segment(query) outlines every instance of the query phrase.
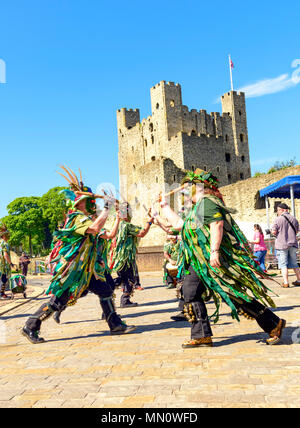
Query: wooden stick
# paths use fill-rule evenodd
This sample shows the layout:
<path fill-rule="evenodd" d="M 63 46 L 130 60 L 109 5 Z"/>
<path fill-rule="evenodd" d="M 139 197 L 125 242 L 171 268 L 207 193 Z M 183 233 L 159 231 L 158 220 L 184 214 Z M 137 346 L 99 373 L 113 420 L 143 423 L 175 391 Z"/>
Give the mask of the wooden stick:
<path fill-rule="evenodd" d="M 76 191 L 73 193 L 80 195 L 86 195 L 91 197 L 96 198 L 104 199 L 105 197 L 106 196 L 95 194 L 93 194 L 89 192 L 77 191 Z"/>
<path fill-rule="evenodd" d="M 96 194 L 93 194 L 89 192 L 77 191 L 76 191 L 73 193 L 80 195 L 87 195 L 96 199 L 96 198 L 105 199 L 105 196 Z M 115 199 L 116 204 L 119 204 L 119 200 Z"/>
<path fill-rule="evenodd" d="M 172 195 L 182 190 L 186 187 L 186 184 L 182 185 L 179 187 L 165 194 L 164 197 L 167 197 Z M 160 196 L 157 200 L 157 202 L 160 202 L 161 194 Z"/>

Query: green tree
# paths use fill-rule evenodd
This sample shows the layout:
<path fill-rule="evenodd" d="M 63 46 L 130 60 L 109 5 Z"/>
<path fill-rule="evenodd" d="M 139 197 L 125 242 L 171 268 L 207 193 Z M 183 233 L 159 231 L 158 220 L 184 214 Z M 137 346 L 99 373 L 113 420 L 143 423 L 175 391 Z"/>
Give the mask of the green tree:
<path fill-rule="evenodd" d="M 41 208 L 43 213 L 43 217 L 47 224 L 47 226 L 50 232 L 53 233 L 59 223 L 63 220 L 66 209 L 66 204 L 64 195 L 60 192 L 65 188 L 61 187 L 54 187 L 42 196 L 39 200 L 39 205 Z"/>
<path fill-rule="evenodd" d="M 41 197 L 24 197 L 18 198 L 11 202 L 7 207 L 8 215 L 2 219 L 9 229 L 11 233 L 10 238 L 10 242 L 12 246 L 17 247 L 22 246 L 23 250 L 28 250 L 32 256 L 32 253 L 39 254 L 44 253 L 51 248 L 52 234 L 64 217 L 66 210 L 66 202 L 63 194 L 61 194 L 62 187 L 56 187 L 51 189 Z"/>
<path fill-rule="evenodd" d="M 268 171 L 268 173 L 272 173 L 280 170 L 295 166 L 296 164 L 296 159 L 294 156 L 294 158 L 288 161 L 284 161 L 282 162 L 277 161 Z"/>
<path fill-rule="evenodd" d="M 40 198 L 39 203 L 43 213 L 44 227 L 44 233 L 43 250 L 49 250 L 51 246 L 52 239 L 52 235 L 54 231 L 57 227 L 59 223 L 63 220 L 66 210 L 66 203 L 64 195 L 60 192 L 65 188 L 61 187 L 56 187 L 51 189 Z"/>
<path fill-rule="evenodd" d="M 284 161 L 280 162 L 278 161 L 267 171 L 267 175 L 268 174 L 284 169 L 295 166 L 296 164 L 296 159 L 294 156 L 294 158 L 288 161 Z M 265 173 L 260 172 L 256 172 L 253 176 L 254 177 L 258 177 L 265 174 Z"/>
<path fill-rule="evenodd" d="M 7 206 L 8 214 L 2 221 L 6 224 L 10 231 L 10 243 L 14 246 L 26 245 L 26 239 L 28 239 L 28 246 L 31 256 L 33 252 L 32 238 L 34 237 L 41 241 L 44 239 L 44 224 L 42 210 L 39 204 L 39 197 L 22 197 L 16 199 Z"/>

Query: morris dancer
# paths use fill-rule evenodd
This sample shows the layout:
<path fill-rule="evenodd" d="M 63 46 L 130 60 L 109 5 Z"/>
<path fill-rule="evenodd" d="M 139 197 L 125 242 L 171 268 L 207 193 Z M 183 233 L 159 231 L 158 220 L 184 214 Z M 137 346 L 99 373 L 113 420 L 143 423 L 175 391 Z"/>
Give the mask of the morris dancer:
<path fill-rule="evenodd" d="M 97 254 L 96 259 L 95 268 L 98 274 L 104 275 L 106 284 L 111 287 L 112 294 L 115 289 L 115 284 L 113 279 L 111 275 L 111 271 L 108 266 L 108 252 L 110 245 L 111 240 L 116 236 L 118 228 L 120 221 L 119 212 L 120 211 L 116 210 L 116 219 L 111 231 L 110 232 L 103 228 L 102 228 L 96 238 L 96 250 Z M 53 318 L 56 323 L 60 324 L 60 319 L 61 313 L 65 310 L 68 305 L 66 305 L 59 310 L 54 312 Z M 80 298 L 85 297 L 89 291 L 89 287 L 81 294 Z M 101 319 L 106 319 L 104 311 L 102 313 Z M 96 220 L 97 216 L 93 215 L 91 220 Z M 99 286 L 102 287 L 102 282 L 99 282 Z"/>
<path fill-rule="evenodd" d="M 126 202 L 120 206 L 120 211 L 122 219 L 121 221 L 116 239 L 116 245 L 113 252 L 112 263 L 114 271 L 117 271 L 118 277 L 115 283 L 123 283 L 123 293 L 121 297 L 120 304 L 121 308 L 138 306 L 138 304 L 131 301 L 130 298 L 132 296 L 137 274 L 136 255 L 138 244 L 138 238 L 143 238 L 149 231 L 153 220 L 152 216 L 144 228 L 131 224 L 132 213 L 129 204 Z"/>
<path fill-rule="evenodd" d="M 68 214 L 64 229 L 55 232 L 55 236 L 62 244 L 58 249 L 57 260 L 50 286 L 45 294 L 52 294 L 50 301 L 42 305 L 34 315 L 30 316 L 22 330 L 22 334 L 33 344 L 44 342 L 43 338 L 39 337 L 39 332 L 42 322 L 51 316 L 53 312 L 61 310 L 68 304 L 75 304 L 78 299 L 87 289 L 98 296 L 109 327 L 112 334 L 128 333 L 134 330 L 135 326 L 127 326 L 115 311 L 113 303 L 111 287 L 107 284 L 103 270 L 97 259 L 97 236 L 103 227 L 108 216 L 110 206 L 116 201 L 106 195 L 104 208 L 96 220 L 92 219 L 96 211 L 95 196 L 90 189 L 81 182 L 71 170 L 64 169 L 69 177 L 68 181 L 74 194 L 74 206 L 75 210 L 71 210 Z M 108 237 L 104 234 L 100 237 L 104 239 Z"/>
<path fill-rule="evenodd" d="M 9 232 L 5 225 L 0 225 L 0 288 L 0 300 L 10 299 L 10 297 L 5 294 L 5 289 L 11 275 L 11 268 L 15 265 L 11 262 L 10 253 L 10 247 L 8 243 L 9 236 Z"/>
<path fill-rule="evenodd" d="M 183 286 L 186 318 L 191 322 L 191 340 L 183 343 L 182 348 L 192 348 L 204 346 L 212 346 L 212 332 L 204 301 L 208 301 L 212 297 L 216 305 L 216 312 L 211 316 L 218 320 L 220 303 L 224 301 L 230 308 L 232 317 L 239 320 L 238 313 L 245 314 L 247 318 L 254 318 L 262 329 L 270 336 L 265 342 L 270 345 L 276 345 L 280 340 L 286 321 L 280 318 L 264 305 L 275 307 L 273 300 L 267 295 L 268 289 L 260 280 L 270 278 L 256 263 L 252 252 L 245 237 L 230 214 L 234 211 L 226 208 L 221 194 L 218 189 L 218 179 L 210 172 L 206 172 L 198 169 L 194 172 L 188 172 L 183 182 L 189 187 L 193 204 L 185 219 L 180 218 L 170 207 L 162 197 L 160 203 L 164 217 L 172 224 L 174 228 L 181 231 L 184 254 L 184 262 L 185 274 Z"/>

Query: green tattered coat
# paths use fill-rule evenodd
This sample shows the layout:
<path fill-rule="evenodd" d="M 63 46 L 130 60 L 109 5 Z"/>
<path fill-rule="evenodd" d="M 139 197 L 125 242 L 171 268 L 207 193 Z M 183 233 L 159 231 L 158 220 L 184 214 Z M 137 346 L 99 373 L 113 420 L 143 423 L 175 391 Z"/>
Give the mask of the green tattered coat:
<path fill-rule="evenodd" d="M 232 301 L 232 296 L 249 302 L 254 298 L 261 301 L 264 305 L 275 307 L 273 300 L 267 295 L 268 289 L 260 279 L 271 277 L 265 273 L 255 261 L 247 240 L 237 224 L 229 213 L 234 211 L 224 206 L 220 199 L 213 196 L 204 196 L 197 204 L 192 207 L 185 220 L 182 232 L 184 269 L 187 275 L 187 270 L 191 265 L 207 289 L 205 300 L 214 299 L 216 306 L 216 310 L 212 317 L 218 322 L 220 305 L 222 300 L 230 307 L 233 318 L 239 319 L 236 309 Z M 210 264 L 210 222 L 224 220 L 223 237 L 220 248 L 221 268 L 213 268 Z"/>
<path fill-rule="evenodd" d="M 6 275 L 6 276 L 8 280 L 11 274 L 11 269 L 10 265 L 5 258 L 5 254 L 10 254 L 10 247 L 8 243 L 3 239 L 0 238 L 0 280 L 2 274 Z"/>
<path fill-rule="evenodd" d="M 69 304 L 76 303 L 77 300 L 89 285 L 92 275 L 101 281 L 105 281 L 105 271 L 108 270 L 107 263 L 107 241 L 101 238 L 101 233 L 96 237 L 90 234 L 85 233 L 93 222 L 91 218 L 85 215 L 80 211 L 69 214 L 66 224 L 64 228 L 54 233 L 55 239 L 59 241 L 60 245 L 57 257 L 51 262 L 56 264 L 51 283 L 46 294 L 53 294 L 59 297 L 67 290 L 70 296 Z M 102 266 L 101 261 L 105 261 L 105 267 Z"/>
<path fill-rule="evenodd" d="M 123 219 L 120 223 L 118 232 L 116 240 L 116 247 L 113 254 L 113 267 L 114 271 L 118 271 L 122 270 L 126 266 L 133 266 L 135 269 L 136 263 L 135 261 L 138 244 L 138 240 L 137 236 L 142 229 L 141 227 L 132 224 L 124 220 Z"/>

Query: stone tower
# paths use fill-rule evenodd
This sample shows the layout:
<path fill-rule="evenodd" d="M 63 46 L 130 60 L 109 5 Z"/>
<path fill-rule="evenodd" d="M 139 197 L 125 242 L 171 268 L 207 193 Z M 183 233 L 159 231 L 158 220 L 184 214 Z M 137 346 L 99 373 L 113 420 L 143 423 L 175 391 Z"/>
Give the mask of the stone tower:
<path fill-rule="evenodd" d="M 151 102 L 152 114 L 147 118 L 140 121 L 140 114 L 138 109 L 133 110 L 123 108 L 117 111 L 119 150 L 120 193 L 123 198 L 128 200 L 132 204 L 134 212 L 133 222 L 143 225 L 146 213 L 142 205 L 149 207 L 160 190 L 166 192 L 179 185 L 184 175 L 184 170 L 193 170 L 198 167 L 204 170 L 211 170 L 219 178 L 221 186 L 251 177 L 245 99 L 245 95 L 234 91 L 228 92 L 222 96 L 222 115 L 217 112 L 208 114 L 205 110 L 188 109 L 182 102 L 181 85 L 162 81 L 151 88 Z M 156 245 L 161 245 L 165 239 L 165 234 L 157 227 L 154 234 L 153 230 L 142 241 L 141 246 Z M 169 201 L 176 211 L 180 209 L 180 201 L 177 194 Z"/>

